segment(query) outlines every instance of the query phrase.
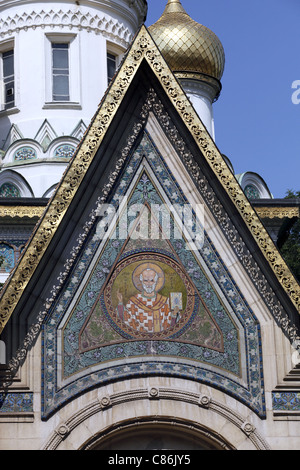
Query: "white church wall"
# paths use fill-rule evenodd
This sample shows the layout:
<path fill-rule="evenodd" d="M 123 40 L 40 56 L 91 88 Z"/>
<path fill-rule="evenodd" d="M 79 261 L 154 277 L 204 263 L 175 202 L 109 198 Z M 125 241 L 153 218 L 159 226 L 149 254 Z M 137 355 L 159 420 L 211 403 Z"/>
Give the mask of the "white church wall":
<path fill-rule="evenodd" d="M 22 15 L 25 22 L 31 22 L 31 27 L 10 32 L 14 37 L 16 96 L 15 109 L 6 112 L 11 123 L 17 124 L 24 136 L 30 139 L 34 137 L 45 118 L 47 118 L 58 135 L 69 135 L 81 118 L 89 123 L 108 85 L 105 65 L 106 63 L 107 37 L 99 31 L 92 31 L 82 30 L 76 15 L 69 15 L 67 24 L 64 25 L 63 11 L 59 9 L 56 19 L 54 14 L 47 16 L 44 12 L 44 19 L 40 14 L 31 15 L 27 12 Z M 53 42 L 69 43 L 70 100 L 63 102 L 52 101 L 51 64 L 51 46 Z M 35 4 L 35 12 L 42 11 L 42 5 Z M 113 41 L 111 33 L 108 40 Z M 48 26 L 47 21 L 53 23 Z"/>

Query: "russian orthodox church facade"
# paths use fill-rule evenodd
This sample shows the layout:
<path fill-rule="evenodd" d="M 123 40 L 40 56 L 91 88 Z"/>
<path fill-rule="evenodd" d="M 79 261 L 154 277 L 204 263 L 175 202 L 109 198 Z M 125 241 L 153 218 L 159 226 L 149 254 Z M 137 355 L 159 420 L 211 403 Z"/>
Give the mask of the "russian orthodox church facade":
<path fill-rule="evenodd" d="M 300 287 L 278 251 L 281 240 L 299 215 L 299 204 L 274 199 L 265 182 L 256 173 L 235 174 L 229 159 L 216 148 L 213 104 L 221 94 L 225 57 L 221 42 L 213 32 L 192 20 L 179 0 L 169 0 L 161 18 L 148 29 L 143 25 L 149 6 L 145 0 L 122 0 L 86 2 L 0 2 L 0 46 L 2 98 L 0 117 L 0 253 L 3 258 L 0 281 L 4 282 L 0 299 L 0 415 L 0 449 L 230 449 L 299 449 L 300 374 L 298 366 Z"/>

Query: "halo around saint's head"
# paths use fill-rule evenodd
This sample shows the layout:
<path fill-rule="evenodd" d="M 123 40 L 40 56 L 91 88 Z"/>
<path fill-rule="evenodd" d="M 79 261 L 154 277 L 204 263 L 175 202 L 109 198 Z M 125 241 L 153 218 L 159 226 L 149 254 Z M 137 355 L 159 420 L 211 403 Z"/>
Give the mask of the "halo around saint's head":
<path fill-rule="evenodd" d="M 161 267 L 153 263 L 147 262 L 149 263 L 144 263 L 139 265 L 134 271 L 132 276 L 132 280 L 133 284 L 138 291 L 142 292 L 143 288 L 142 283 L 140 279 L 140 275 L 145 271 L 148 270 L 152 270 L 156 272 L 158 276 L 157 284 L 155 290 L 158 292 L 162 289 L 165 283 L 165 276 L 164 272 Z"/>

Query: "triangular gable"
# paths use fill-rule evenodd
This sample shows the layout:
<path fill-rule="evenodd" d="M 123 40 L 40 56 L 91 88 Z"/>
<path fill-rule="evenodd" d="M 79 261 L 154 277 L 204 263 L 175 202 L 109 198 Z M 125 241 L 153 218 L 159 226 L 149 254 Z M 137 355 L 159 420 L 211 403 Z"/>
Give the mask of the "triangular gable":
<path fill-rule="evenodd" d="M 62 287 L 52 301 L 43 324 L 42 366 L 43 370 L 42 414 L 45 420 L 67 401 L 97 385 L 120 379 L 134 377 L 140 374 L 174 376 L 188 378 L 215 386 L 249 406 L 261 416 L 265 416 L 263 379 L 261 368 L 260 328 L 257 319 L 228 272 L 220 256 L 194 213 L 185 213 L 186 224 L 183 231 L 180 216 L 171 210 L 176 203 L 184 212 L 188 201 L 182 179 L 174 177 L 180 161 L 176 152 L 171 155 L 164 151 L 164 158 L 145 129 L 139 144 L 128 155 L 120 177 L 115 182 L 109 205 L 99 207 L 101 214 L 96 218 L 69 274 L 64 274 Z M 141 274 L 148 270 L 157 273 L 155 301 L 145 299 Z"/>
<path fill-rule="evenodd" d="M 156 339 L 177 338 L 180 334 L 181 340 L 188 340 L 192 336 L 194 341 L 204 347 L 224 351 L 224 341 L 222 333 L 215 322 L 204 300 L 190 277 L 186 272 L 184 264 L 185 260 L 181 260 L 176 251 L 176 245 L 172 246 L 170 239 L 171 234 L 165 232 L 159 219 L 162 214 L 157 209 L 163 207 L 167 232 L 171 231 L 168 223 L 172 217 L 167 207 L 161 199 L 156 199 L 156 204 L 152 205 L 144 200 L 142 204 L 141 211 L 132 226 L 115 260 L 111 275 L 107 275 L 107 282 L 103 285 L 79 335 L 80 352 L 87 351 L 105 343 L 97 328 L 93 340 L 93 325 L 98 325 L 102 331 L 104 317 L 99 312 L 101 302 L 117 329 L 122 330 L 123 335 L 129 339 L 140 338 L 149 339 L 149 334 Z M 139 275 L 143 267 L 151 267 L 160 269 L 164 277 L 162 292 L 168 297 L 160 296 L 165 299 L 170 296 L 170 307 L 174 307 L 177 299 L 179 311 L 185 311 L 184 315 L 175 316 L 168 322 L 166 328 L 159 328 L 159 332 L 155 331 L 155 326 L 151 323 L 137 328 L 138 319 L 134 319 L 132 323 L 119 314 L 118 305 L 118 294 L 125 298 L 125 304 L 130 301 L 133 308 L 144 308 L 143 304 L 136 295 L 137 288 L 141 290 L 141 285 L 135 285 L 131 279 L 132 265 L 139 269 L 136 274 L 138 284 L 140 284 Z M 155 192 L 154 185 L 146 169 L 147 164 L 139 168 L 139 176 L 135 185 L 148 186 L 147 191 Z M 171 296 L 166 287 L 169 281 L 178 293 Z M 124 214 L 119 216 L 118 230 L 123 217 L 128 217 L 124 209 Z M 201 325 L 205 324 L 204 330 L 201 336 Z M 190 329 L 190 334 L 185 333 L 186 329 Z M 180 232 L 179 226 L 176 233 Z M 148 141 L 144 137 L 143 142 Z M 167 275 L 163 274 L 165 269 Z"/>
<path fill-rule="evenodd" d="M 4 150 L 7 150 L 9 146 L 15 142 L 24 138 L 17 125 L 13 124 L 11 127 L 7 136 L 4 144 L 3 147 Z"/>
<path fill-rule="evenodd" d="M 86 131 L 87 127 L 83 121 L 84 120 L 80 120 L 76 127 L 74 129 L 71 133 L 71 137 L 73 137 L 79 140 L 81 140 L 83 137 Z"/>
<path fill-rule="evenodd" d="M 268 264 L 270 270 L 298 313 L 300 305 L 300 288 L 269 236 L 213 141 L 200 120 L 179 84 L 165 62 L 145 26 L 142 26 L 125 58 L 123 63 L 102 102 L 82 142 L 73 158 L 46 211 L 39 223 L 23 255 L 2 292 L 1 299 L 1 332 L 11 317 L 19 302 L 25 301 L 22 297 L 27 285 L 31 280 L 54 237 L 59 231 L 66 215 L 88 171 L 94 163 L 94 159 L 104 140 L 109 134 L 110 126 L 123 104 L 127 94 L 138 72 L 145 61 L 165 94 L 164 99 L 170 100 L 170 112 L 175 113 L 181 120 L 182 128 L 186 129 L 193 144 L 200 150 L 221 188 L 229 197 L 235 208 L 234 217 L 239 217 L 243 222 L 256 243 L 256 249 Z M 197 165 L 191 162 L 189 169 L 192 177 L 197 181 Z"/>
<path fill-rule="evenodd" d="M 46 151 L 52 141 L 56 138 L 57 138 L 57 135 L 53 128 L 47 119 L 46 118 L 37 133 L 34 139 L 35 140 L 40 143 L 40 144 L 43 148 L 45 152 Z"/>

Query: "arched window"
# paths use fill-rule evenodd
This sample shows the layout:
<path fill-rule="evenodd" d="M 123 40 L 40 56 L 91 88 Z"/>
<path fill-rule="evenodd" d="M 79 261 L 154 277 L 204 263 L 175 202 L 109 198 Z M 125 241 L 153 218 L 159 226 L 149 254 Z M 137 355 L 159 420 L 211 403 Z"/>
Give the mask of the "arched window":
<path fill-rule="evenodd" d="M 3 183 L 0 187 L 0 197 L 10 198 L 11 197 L 21 197 L 19 189 L 13 184 L 8 182 L 7 183 Z"/>
<path fill-rule="evenodd" d="M 244 191 L 248 199 L 252 200 L 256 199 L 260 199 L 260 195 L 259 191 L 254 185 L 250 184 L 249 184 L 245 187 Z"/>
<path fill-rule="evenodd" d="M 175 423 L 175 419 L 172 425 L 165 423 L 161 419 L 161 423 L 139 422 L 139 425 L 133 423 L 129 424 L 122 429 L 122 428 L 108 432 L 101 436 L 94 436 L 93 440 L 87 444 L 86 449 L 93 450 L 133 450 L 176 450 L 180 449 L 191 450 L 221 450 L 230 449 L 230 445 L 219 436 L 205 428 L 202 432 L 195 426 L 189 426 L 183 423 Z M 185 465 L 189 462 L 185 460 Z"/>
<path fill-rule="evenodd" d="M 30 197 L 34 197 L 34 194 L 27 181 L 21 174 L 13 170 L 5 170 L 0 173 L 0 197 L 5 198 L 13 198 Z"/>

